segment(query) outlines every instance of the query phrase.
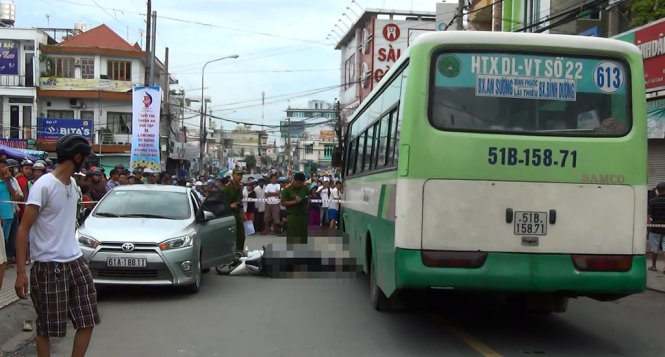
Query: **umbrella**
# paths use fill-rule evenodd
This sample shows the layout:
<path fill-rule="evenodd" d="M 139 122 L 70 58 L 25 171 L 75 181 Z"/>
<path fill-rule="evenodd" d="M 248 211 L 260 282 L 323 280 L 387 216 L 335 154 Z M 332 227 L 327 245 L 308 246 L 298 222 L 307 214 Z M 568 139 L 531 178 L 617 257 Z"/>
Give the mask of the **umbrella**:
<path fill-rule="evenodd" d="M 21 160 L 28 159 L 34 161 L 38 160 L 39 158 L 35 156 L 29 154 L 19 149 L 9 147 L 4 145 L 0 145 L 0 151 L 4 153 L 8 158 L 12 158 L 19 161 Z"/>

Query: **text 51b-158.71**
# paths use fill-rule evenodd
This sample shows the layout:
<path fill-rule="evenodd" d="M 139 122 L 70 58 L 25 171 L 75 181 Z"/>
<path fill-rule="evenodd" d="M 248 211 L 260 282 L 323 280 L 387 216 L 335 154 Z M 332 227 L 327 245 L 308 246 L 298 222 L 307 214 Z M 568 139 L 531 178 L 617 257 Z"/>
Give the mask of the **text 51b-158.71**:
<path fill-rule="evenodd" d="M 575 168 L 577 164 L 578 155 L 576 150 L 567 150 L 563 149 L 559 150 L 534 148 L 520 149 L 508 147 L 488 147 L 488 163 L 492 165 L 525 166 L 568 167 Z"/>

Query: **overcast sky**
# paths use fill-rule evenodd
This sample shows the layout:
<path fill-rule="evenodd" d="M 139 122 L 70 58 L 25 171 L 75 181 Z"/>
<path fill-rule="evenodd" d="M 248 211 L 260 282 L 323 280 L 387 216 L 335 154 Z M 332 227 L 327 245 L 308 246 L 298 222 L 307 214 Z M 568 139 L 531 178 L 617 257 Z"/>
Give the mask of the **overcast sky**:
<path fill-rule="evenodd" d="M 205 71 L 205 95 L 211 97 L 214 115 L 235 120 L 261 124 L 261 91 L 265 92 L 264 123 L 272 126 L 285 118 L 284 110 L 288 107 L 304 107 L 310 99 L 319 99 L 331 102 L 338 96 L 338 88 L 324 90 L 340 84 L 340 54 L 325 38 L 341 17 L 348 24 L 351 20 L 341 15 L 346 12 L 354 21 L 363 8 L 375 8 L 435 11 L 436 0 L 354 0 L 267 0 L 154 0 L 152 9 L 157 12 L 157 56 L 163 60 L 165 48 L 170 47 L 170 70 L 180 83 L 172 88 L 183 88 L 190 97 L 200 98 L 202 65 L 207 61 L 228 55 L 239 54 L 239 59 L 229 59 L 209 64 Z M 146 0 L 16 0 L 16 27 L 49 27 L 72 28 L 77 21 L 84 22 L 89 29 L 104 23 L 132 44 L 137 41 L 141 46 L 145 45 L 145 22 Z M 223 122 L 223 129 L 233 129 L 236 124 Z M 198 119 L 190 119 L 191 126 L 198 126 Z"/>

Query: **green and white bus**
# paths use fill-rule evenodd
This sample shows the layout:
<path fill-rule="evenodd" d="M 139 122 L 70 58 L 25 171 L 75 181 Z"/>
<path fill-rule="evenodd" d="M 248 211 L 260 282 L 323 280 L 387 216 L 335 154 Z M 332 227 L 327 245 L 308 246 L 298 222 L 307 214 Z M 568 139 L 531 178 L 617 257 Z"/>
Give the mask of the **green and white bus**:
<path fill-rule="evenodd" d="M 625 42 L 601 38 L 542 34 L 474 32 L 432 32 L 419 36 L 354 113 L 347 127 L 341 228 L 349 240 L 352 252 L 369 276 L 372 303 L 377 310 L 391 309 L 399 291 L 411 289 L 448 289 L 496 293 L 552 311 L 565 311 L 569 297 L 587 296 L 602 301 L 614 300 L 646 289 L 645 257 L 647 181 L 647 140 L 645 88 L 641 54 L 637 47 Z"/>

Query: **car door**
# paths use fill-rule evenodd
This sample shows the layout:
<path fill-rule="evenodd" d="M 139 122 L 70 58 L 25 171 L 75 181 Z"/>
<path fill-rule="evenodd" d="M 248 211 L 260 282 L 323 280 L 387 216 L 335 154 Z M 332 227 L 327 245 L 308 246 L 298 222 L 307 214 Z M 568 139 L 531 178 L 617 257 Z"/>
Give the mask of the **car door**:
<path fill-rule="evenodd" d="M 204 248 L 204 265 L 207 267 L 214 266 L 231 262 L 234 258 L 235 248 L 235 218 L 231 215 L 231 211 L 225 203 L 217 199 L 214 203 L 205 202 L 200 205 L 200 209 L 214 213 L 214 218 L 199 223 L 201 227 L 203 242 L 208 248 Z M 192 198 L 198 202 L 198 198 L 194 196 Z"/>

